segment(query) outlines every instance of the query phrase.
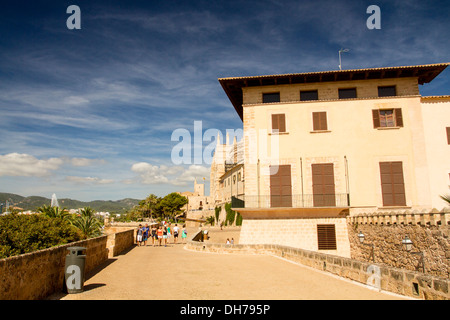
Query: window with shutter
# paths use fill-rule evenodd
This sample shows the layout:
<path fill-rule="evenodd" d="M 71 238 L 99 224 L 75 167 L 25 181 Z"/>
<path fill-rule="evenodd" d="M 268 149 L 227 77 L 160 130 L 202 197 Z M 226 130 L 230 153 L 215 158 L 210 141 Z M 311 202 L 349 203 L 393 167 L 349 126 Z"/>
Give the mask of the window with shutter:
<path fill-rule="evenodd" d="M 318 250 L 337 250 L 336 237 L 335 225 L 333 224 L 318 224 L 317 227 L 318 246 Z"/>
<path fill-rule="evenodd" d="M 324 164 L 311 164 L 312 174 L 313 200 L 314 207 L 327 207 L 332 206 L 333 208 L 336 204 L 335 195 L 334 170 L 334 166 L 333 163 L 328 163 Z"/>
<path fill-rule="evenodd" d="M 285 114 L 272 114 L 272 133 L 277 133 L 286 132 L 286 127 Z"/>
<path fill-rule="evenodd" d="M 450 127 L 448 127 L 446 128 L 447 136 L 447 141 L 450 146 Z"/>
<path fill-rule="evenodd" d="M 403 127 L 403 123 L 402 108 L 396 108 L 394 109 L 376 109 L 372 110 L 373 122 L 374 128 L 380 128 L 399 127 Z"/>
<path fill-rule="evenodd" d="M 381 181 L 382 194 L 383 206 L 405 206 L 406 204 L 405 190 L 403 173 L 402 162 L 398 161 L 394 162 L 379 162 L 380 169 Z"/>
<path fill-rule="evenodd" d="M 327 116 L 326 112 L 313 112 L 312 117 L 313 115 L 313 130 L 315 131 L 324 130 L 328 130 L 327 123 Z"/>
<path fill-rule="evenodd" d="M 291 165 L 281 165 L 277 166 L 270 166 L 270 172 L 275 172 L 270 175 L 270 187 L 271 203 L 271 207 L 292 207 L 292 197 L 291 174 Z"/>

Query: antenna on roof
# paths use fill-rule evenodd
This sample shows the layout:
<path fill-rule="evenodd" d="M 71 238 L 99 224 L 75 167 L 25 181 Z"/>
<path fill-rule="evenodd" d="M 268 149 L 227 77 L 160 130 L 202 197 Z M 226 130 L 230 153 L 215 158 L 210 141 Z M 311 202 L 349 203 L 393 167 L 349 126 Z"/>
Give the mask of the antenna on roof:
<path fill-rule="evenodd" d="M 349 49 L 345 49 L 341 48 L 339 51 L 339 69 L 342 70 L 341 55 L 341 53 L 345 52 L 349 52 L 350 51 Z"/>

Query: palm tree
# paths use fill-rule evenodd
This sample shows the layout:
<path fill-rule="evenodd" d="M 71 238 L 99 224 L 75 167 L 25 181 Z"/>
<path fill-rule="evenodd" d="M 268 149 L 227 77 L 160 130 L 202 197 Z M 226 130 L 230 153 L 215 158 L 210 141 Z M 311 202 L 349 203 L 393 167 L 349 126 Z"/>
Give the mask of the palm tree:
<path fill-rule="evenodd" d="M 69 216 L 69 214 L 66 208 L 60 209 L 62 208 L 57 207 L 53 207 L 49 205 L 44 205 L 41 207 L 37 208 L 37 211 L 46 216 L 52 218 L 56 218 L 67 219 Z"/>
<path fill-rule="evenodd" d="M 80 209 L 80 216 L 78 216 L 71 221 L 72 225 L 76 227 L 83 233 L 86 238 L 93 237 L 101 235 L 102 223 L 96 218 L 94 214 L 94 210 L 89 207 L 84 207 L 86 208 Z"/>
<path fill-rule="evenodd" d="M 441 198 L 442 199 L 447 202 L 448 205 L 450 205 L 450 194 L 446 194 L 448 195 L 440 196 Z"/>

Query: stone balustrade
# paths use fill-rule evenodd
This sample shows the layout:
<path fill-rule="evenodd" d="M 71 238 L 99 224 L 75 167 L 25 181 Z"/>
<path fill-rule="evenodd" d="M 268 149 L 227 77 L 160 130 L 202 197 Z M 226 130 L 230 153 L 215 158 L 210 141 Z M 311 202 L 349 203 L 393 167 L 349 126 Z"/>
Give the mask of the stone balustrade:
<path fill-rule="evenodd" d="M 354 224 L 366 224 L 387 225 L 404 224 L 402 225 L 441 226 L 446 226 L 450 225 L 450 208 L 448 207 L 440 211 L 436 209 L 428 210 L 424 210 L 421 212 L 414 210 L 413 211 L 407 210 L 402 212 L 396 211 L 391 212 L 381 211 L 354 215 L 347 218 L 348 222 Z"/>

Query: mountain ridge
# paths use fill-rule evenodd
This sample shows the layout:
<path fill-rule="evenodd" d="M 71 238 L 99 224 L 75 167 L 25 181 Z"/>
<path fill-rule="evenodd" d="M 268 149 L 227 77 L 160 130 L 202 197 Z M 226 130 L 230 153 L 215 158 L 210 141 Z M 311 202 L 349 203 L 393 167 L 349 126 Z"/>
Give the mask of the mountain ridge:
<path fill-rule="evenodd" d="M 139 203 L 140 199 L 126 198 L 119 200 L 103 200 L 83 201 L 66 198 L 57 199 L 61 208 L 74 209 L 90 207 L 96 211 L 101 212 L 107 212 L 119 214 L 127 211 Z M 27 210 L 33 210 L 44 205 L 51 205 L 51 199 L 49 198 L 38 196 L 28 196 L 26 197 L 11 193 L 0 193 L 0 202 L 4 206 L 9 199 L 12 200 L 11 205 Z"/>

